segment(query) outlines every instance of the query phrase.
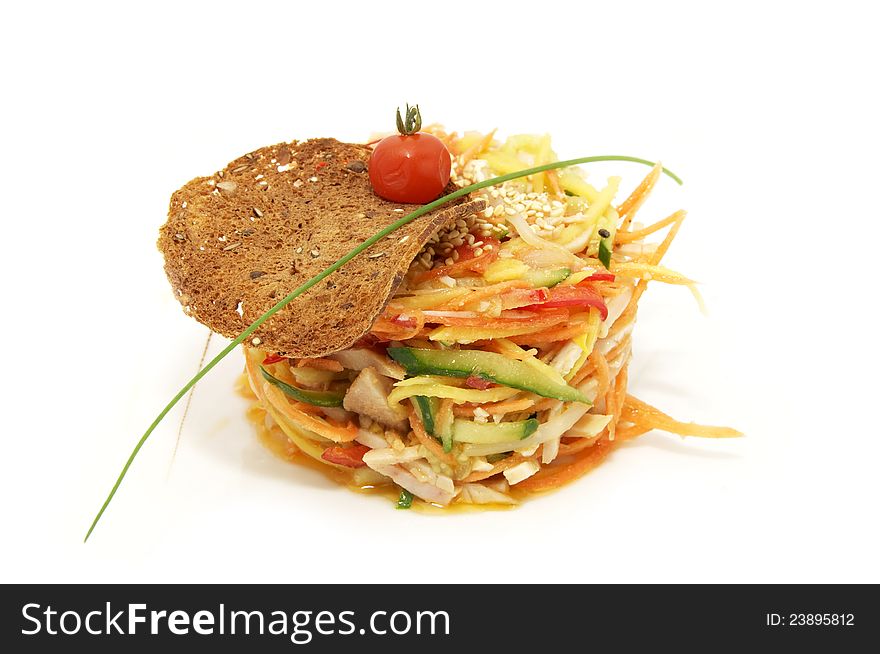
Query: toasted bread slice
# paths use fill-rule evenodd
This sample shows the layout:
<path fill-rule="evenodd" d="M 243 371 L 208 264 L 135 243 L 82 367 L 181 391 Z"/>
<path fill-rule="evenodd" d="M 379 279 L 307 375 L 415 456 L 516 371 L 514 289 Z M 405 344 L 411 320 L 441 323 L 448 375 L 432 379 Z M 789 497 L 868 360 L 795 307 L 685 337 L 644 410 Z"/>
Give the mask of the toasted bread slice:
<path fill-rule="evenodd" d="M 166 274 L 186 312 L 216 332 L 232 339 L 283 297 L 381 229 L 414 210 L 416 206 L 384 201 L 373 193 L 366 171 L 371 150 L 363 145 L 345 144 L 331 138 L 267 146 L 235 160 L 213 176 L 193 179 L 172 195 L 167 222 L 161 228 L 158 246 L 164 255 Z M 297 358 L 321 356 L 347 348 L 368 332 L 406 273 L 409 265 L 433 233 L 446 224 L 482 209 L 484 203 L 460 201 L 410 222 L 351 261 L 273 316 L 253 335 L 262 348 Z"/>

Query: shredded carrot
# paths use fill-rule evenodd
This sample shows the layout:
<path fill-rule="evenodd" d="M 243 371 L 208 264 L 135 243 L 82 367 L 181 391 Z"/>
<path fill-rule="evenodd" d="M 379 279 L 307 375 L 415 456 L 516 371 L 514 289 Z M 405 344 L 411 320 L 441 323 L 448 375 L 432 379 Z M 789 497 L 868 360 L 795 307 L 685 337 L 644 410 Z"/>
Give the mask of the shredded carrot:
<path fill-rule="evenodd" d="M 623 427 L 618 427 L 615 436 L 615 441 L 623 441 L 632 439 L 651 431 L 650 427 L 635 425 L 628 425 Z"/>
<path fill-rule="evenodd" d="M 264 381 L 264 392 L 269 403 L 285 417 L 305 429 L 335 442 L 351 442 L 357 437 L 359 429 L 355 424 L 350 422 L 344 426 L 337 426 L 311 413 L 313 407 L 305 404 L 292 401 L 277 388 Z"/>
<path fill-rule="evenodd" d="M 507 291 L 515 289 L 530 288 L 531 284 L 524 280 L 512 280 L 474 289 L 469 293 L 446 304 L 439 307 L 439 310 L 453 310 L 462 308 L 466 305 L 500 295 Z"/>
<path fill-rule="evenodd" d="M 371 333 L 379 335 L 386 340 L 395 340 L 402 341 L 416 338 L 423 330 L 425 323 L 425 316 L 420 310 L 408 310 L 405 315 L 408 317 L 404 320 L 399 320 L 399 316 L 396 318 L 390 318 L 383 316 L 374 323 L 371 329 Z"/>
<path fill-rule="evenodd" d="M 340 362 L 331 359 L 319 358 L 302 358 L 297 361 L 296 367 L 299 368 L 307 367 L 317 369 L 326 370 L 334 372 L 341 372 L 345 369 Z"/>
<path fill-rule="evenodd" d="M 678 212 L 679 216 L 673 224 L 660 246 L 655 251 L 651 259 L 651 265 L 658 265 L 667 251 L 678 232 L 687 214 L 685 211 Z"/>
<path fill-rule="evenodd" d="M 503 314 L 498 318 L 493 318 L 486 316 L 465 317 L 451 316 L 425 316 L 425 322 L 434 323 L 455 327 L 472 327 L 484 333 L 488 330 L 496 330 L 500 333 L 510 330 L 518 334 L 534 333 L 563 323 L 567 323 L 570 315 L 564 310 L 548 310 L 539 312 L 532 312 L 526 317 L 517 317 L 511 318 Z"/>
<path fill-rule="evenodd" d="M 455 417 L 470 418 L 474 416 L 474 411 L 477 407 L 475 405 L 467 404 L 455 404 L 453 408 L 453 414 Z"/>
<path fill-rule="evenodd" d="M 552 409 L 561 407 L 562 401 L 550 398 L 543 398 L 535 403 L 533 407 L 531 407 L 533 412 L 539 412 Z"/>
<path fill-rule="evenodd" d="M 638 210 L 647 198 L 657 181 L 663 169 L 662 165 L 658 162 L 631 194 L 618 209 L 618 214 L 623 220 L 619 229 L 623 230 L 627 230 L 633 218 Z"/>
<path fill-rule="evenodd" d="M 457 143 L 458 139 L 456 132 L 447 133 L 443 127 L 443 126 L 437 123 L 432 124 L 424 127 L 422 127 L 422 131 L 432 134 L 442 141 L 447 147 L 451 153 L 456 154 L 458 153 Z"/>
<path fill-rule="evenodd" d="M 573 455 L 588 447 L 592 447 L 607 434 L 607 427 L 601 432 L 592 438 L 579 438 L 573 439 L 574 442 L 560 444 L 558 457 L 563 457 Z"/>
<path fill-rule="evenodd" d="M 445 276 L 456 277 L 475 272 L 482 274 L 491 262 L 492 263 L 498 256 L 498 249 L 495 248 L 477 257 L 470 259 L 456 262 L 450 265 L 442 266 L 418 273 L 413 276 L 413 283 L 420 284 L 430 280 Z"/>
<path fill-rule="evenodd" d="M 440 402 L 435 420 L 435 429 L 440 433 L 445 433 L 445 429 L 450 429 L 454 418 L 454 413 L 455 401 L 450 398 L 442 398 Z"/>
<path fill-rule="evenodd" d="M 685 423 L 676 420 L 652 406 L 630 395 L 626 395 L 624 419 L 641 427 L 650 427 L 683 436 L 690 436 L 712 438 L 727 438 L 744 436 L 740 431 L 726 427 L 700 425 L 695 423 Z"/>
<path fill-rule="evenodd" d="M 613 388 L 611 388 L 606 396 L 606 412 L 612 416 L 612 419 L 608 426 L 608 439 L 612 441 L 615 439 L 615 434 L 617 423 L 620 418 L 621 409 L 625 398 L 628 379 L 628 364 L 624 364 L 615 378 Z"/>
<path fill-rule="evenodd" d="M 611 384 L 610 371 L 607 358 L 597 350 L 594 350 L 589 357 L 591 363 L 596 374 L 597 388 L 596 397 L 602 397 L 606 395 Z"/>
<path fill-rule="evenodd" d="M 614 239 L 616 244 L 622 244 L 640 240 L 653 233 L 679 220 L 684 212 L 679 210 L 667 217 L 649 226 L 639 230 L 631 231 L 618 231 Z"/>
<path fill-rule="evenodd" d="M 508 339 L 519 345 L 538 345 L 569 340 L 581 335 L 589 329 L 587 322 L 581 323 L 569 324 L 529 334 L 518 336 L 512 336 Z"/>
<path fill-rule="evenodd" d="M 483 480 L 498 474 L 526 460 L 521 454 L 516 453 L 500 460 L 494 464 L 492 470 L 479 472 L 473 472 L 463 479 L 461 483 L 469 483 Z"/>
<path fill-rule="evenodd" d="M 445 452 L 441 444 L 435 439 L 427 434 L 421 421 L 414 409 L 410 408 L 409 413 L 409 422 L 415 436 L 422 445 L 441 461 L 452 466 L 456 465 L 457 461 L 451 452 Z"/>
<path fill-rule="evenodd" d="M 486 404 L 481 407 L 491 415 L 501 415 L 518 411 L 522 411 L 531 408 L 535 405 L 535 401 L 529 398 L 516 398 L 499 402 Z"/>
<path fill-rule="evenodd" d="M 468 162 L 487 149 L 491 143 L 497 130 L 497 128 L 491 131 L 478 142 L 474 144 L 460 155 L 460 162 L 463 167 Z"/>
<path fill-rule="evenodd" d="M 551 465 L 545 466 L 534 475 L 517 484 L 516 488 L 530 492 L 536 492 L 545 491 L 557 488 L 581 476 L 601 463 L 614 447 L 616 445 L 606 440 L 602 440 L 576 454 L 567 462 L 562 462 L 558 459 Z"/>

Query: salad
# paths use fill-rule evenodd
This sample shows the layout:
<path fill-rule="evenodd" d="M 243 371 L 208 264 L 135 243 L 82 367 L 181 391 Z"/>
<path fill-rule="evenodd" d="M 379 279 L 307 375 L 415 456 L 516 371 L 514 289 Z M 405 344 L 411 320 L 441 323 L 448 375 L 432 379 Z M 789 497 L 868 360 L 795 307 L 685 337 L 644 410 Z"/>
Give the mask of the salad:
<path fill-rule="evenodd" d="M 639 212 L 664 169 L 657 163 L 629 196 L 619 200 L 619 176 L 595 183 L 578 167 L 545 171 L 472 192 L 471 198 L 484 200 L 486 209 L 445 226 L 425 244 L 369 333 L 347 349 L 323 357 L 289 358 L 251 345 L 244 346 L 252 416 L 291 460 L 317 462 L 338 480 L 352 487 L 393 489 L 402 509 L 421 503 L 442 507 L 464 504 L 486 506 L 514 505 L 532 493 L 554 489 L 579 477 L 604 460 L 616 445 L 655 429 L 685 436 L 738 437 L 736 430 L 680 422 L 633 396 L 628 389 L 628 367 L 639 299 L 650 281 L 685 286 L 699 298 L 694 281 L 661 264 L 686 215 L 683 210 L 644 225 Z M 493 132 L 454 134 L 434 124 L 423 131 L 443 143 L 451 155 L 450 180 L 460 187 L 557 160 L 548 135 L 517 135 L 501 140 Z"/>

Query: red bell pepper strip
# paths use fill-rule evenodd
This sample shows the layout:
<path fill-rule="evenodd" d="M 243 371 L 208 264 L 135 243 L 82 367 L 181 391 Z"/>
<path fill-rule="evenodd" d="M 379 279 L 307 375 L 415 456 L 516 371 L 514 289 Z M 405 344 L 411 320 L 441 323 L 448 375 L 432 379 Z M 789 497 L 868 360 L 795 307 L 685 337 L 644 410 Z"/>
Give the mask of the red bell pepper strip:
<path fill-rule="evenodd" d="M 581 281 L 586 282 L 593 282 L 600 281 L 615 282 L 615 275 L 611 273 L 595 273 Z"/>
<path fill-rule="evenodd" d="M 265 365 L 277 363 L 282 361 L 288 358 L 277 354 L 270 354 L 263 360 L 262 364 Z"/>
<path fill-rule="evenodd" d="M 607 318 L 608 310 L 601 296 L 593 288 L 586 286 L 557 286 L 549 289 L 549 299 L 544 302 L 527 308 L 532 309 L 546 309 L 581 306 L 588 307 L 593 307 L 599 310 L 602 321 Z"/>
<path fill-rule="evenodd" d="M 371 449 L 366 446 L 358 444 L 349 447 L 331 446 L 325 449 L 322 454 L 321 458 L 331 463 L 342 466 L 352 468 L 364 467 L 366 465 L 363 460 L 363 455 Z"/>

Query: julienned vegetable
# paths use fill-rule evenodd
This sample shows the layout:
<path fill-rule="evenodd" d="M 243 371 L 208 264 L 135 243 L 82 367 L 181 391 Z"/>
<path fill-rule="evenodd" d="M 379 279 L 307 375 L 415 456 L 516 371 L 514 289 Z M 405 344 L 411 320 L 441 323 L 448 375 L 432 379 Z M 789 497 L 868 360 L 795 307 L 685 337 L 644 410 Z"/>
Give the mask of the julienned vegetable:
<path fill-rule="evenodd" d="M 599 310 L 601 319 L 605 320 L 608 315 L 608 309 L 601 295 L 588 286 L 557 286 L 549 290 L 549 296 L 546 301 L 526 308 L 543 309 L 570 307 L 592 307 Z"/>
<path fill-rule="evenodd" d="M 611 263 L 611 257 L 613 246 L 613 237 L 609 230 L 600 230 L 600 239 L 598 249 L 598 257 L 600 261 L 605 267 L 606 269 L 610 269 Z"/>
<path fill-rule="evenodd" d="M 371 448 L 358 444 L 348 446 L 331 446 L 324 449 L 321 458 L 331 463 L 342 466 L 352 468 L 360 468 L 366 465 L 363 460 L 363 457 Z"/>
<path fill-rule="evenodd" d="M 387 352 L 391 357 L 403 366 L 409 375 L 435 375 L 464 378 L 474 375 L 512 388 L 530 391 L 541 396 L 565 401 L 590 403 L 580 391 L 564 383 L 560 383 L 525 363 L 496 353 L 471 350 L 433 350 L 398 347 L 390 347 Z"/>
<path fill-rule="evenodd" d="M 264 378 L 272 384 L 276 386 L 286 395 L 298 401 L 317 406 L 326 407 L 341 407 L 343 403 L 344 392 L 340 391 L 316 391 L 297 388 L 278 379 L 261 367 L 260 369 Z"/>
<path fill-rule="evenodd" d="M 535 288 L 543 287 L 551 288 L 560 283 L 570 275 L 571 271 L 569 268 L 559 268 L 550 270 L 537 270 L 526 273 L 525 278 Z"/>
<path fill-rule="evenodd" d="M 535 432 L 539 426 L 538 420 L 534 419 L 497 423 L 480 423 L 457 419 L 453 423 L 453 440 L 456 442 L 476 444 L 485 444 L 506 442 L 526 438 Z"/>
<path fill-rule="evenodd" d="M 255 320 L 215 356 L 180 389 L 160 412 L 138 440 L 88 530 L 84 540 L 89 538 L 112 500 L 139 452 L 153 432 L 165 417 L 188 392 L 209 372 L 231 352 L 254 335 L 259 328 L 295 299 L 327 278 L 369 248 L 382 241 L 402 226 L 450 202 L 489 187 L 529 176 L 542 179 L 547 172 L 576 165 L 604 161 L 628 161 L 654 166 L 653 162 L 633 157 L 613 155 L 593 156 L 554 162 L 547 151 L 548 157 L 537 160 L 540 164 L 466 185 L 405 215 L 365 240 L 339 259 L 280 299 L 268 310 Z M 452 481 L 447 477 L 438 476 L 436 480 L 438 491 L 437 501 L 449 501 L 453 496 Z M 388 469 L 397 479 L 407 479 L 414 483 L 415 477 L 409 472 L 392 466 Z M 589 193 L 589 185 L 566 183 L 565 188 L 577 194 L 582 189 Z M 641 408 L 639 415 L 648 421 L 654 420 L 654 415 Z M 664 172 L 681 184 L 674 174 L 657 166 L 654 170 Z M 671 418 L 663 416 L 663 424 L 667 426 L 675 424 Z M 574 390 L 570 387 L 562 386 L 567 396 Z M 480 256 L 472 260 L 480 264 Z M 509 233 L 506 228 L 498 234 Z M 467 268 L 479 271 L 474 265 Z M 580 397 L 575 397 L 573 401 L 582 401 Z M 353 435 L 345 433 L 345 439 Z"/>
<path fill-rule="evenodd" d="M 438 398 L 419 395 L 413 397 L 415 407 L 418 412 L 427 433 L 432 436 L 436 436 L 435 429 L 435 416 L 437 412 L 437 406 L 439 403 Z"/>
<path fill-rule="evenodd" d="M 407 106 L 405 118 L 397 110 L 397 125 L 399 134 L 384 138 L 375 146 L 369 162 L 369 177 L 375 193 L 381 197 L 391 201 L 412 204 L 426 203 L 437 198 L 449 183 L 451 168 L 451 157 L 445 145 L 435 136 L 421 131 L 421 117 L 418 106 Z"/>

